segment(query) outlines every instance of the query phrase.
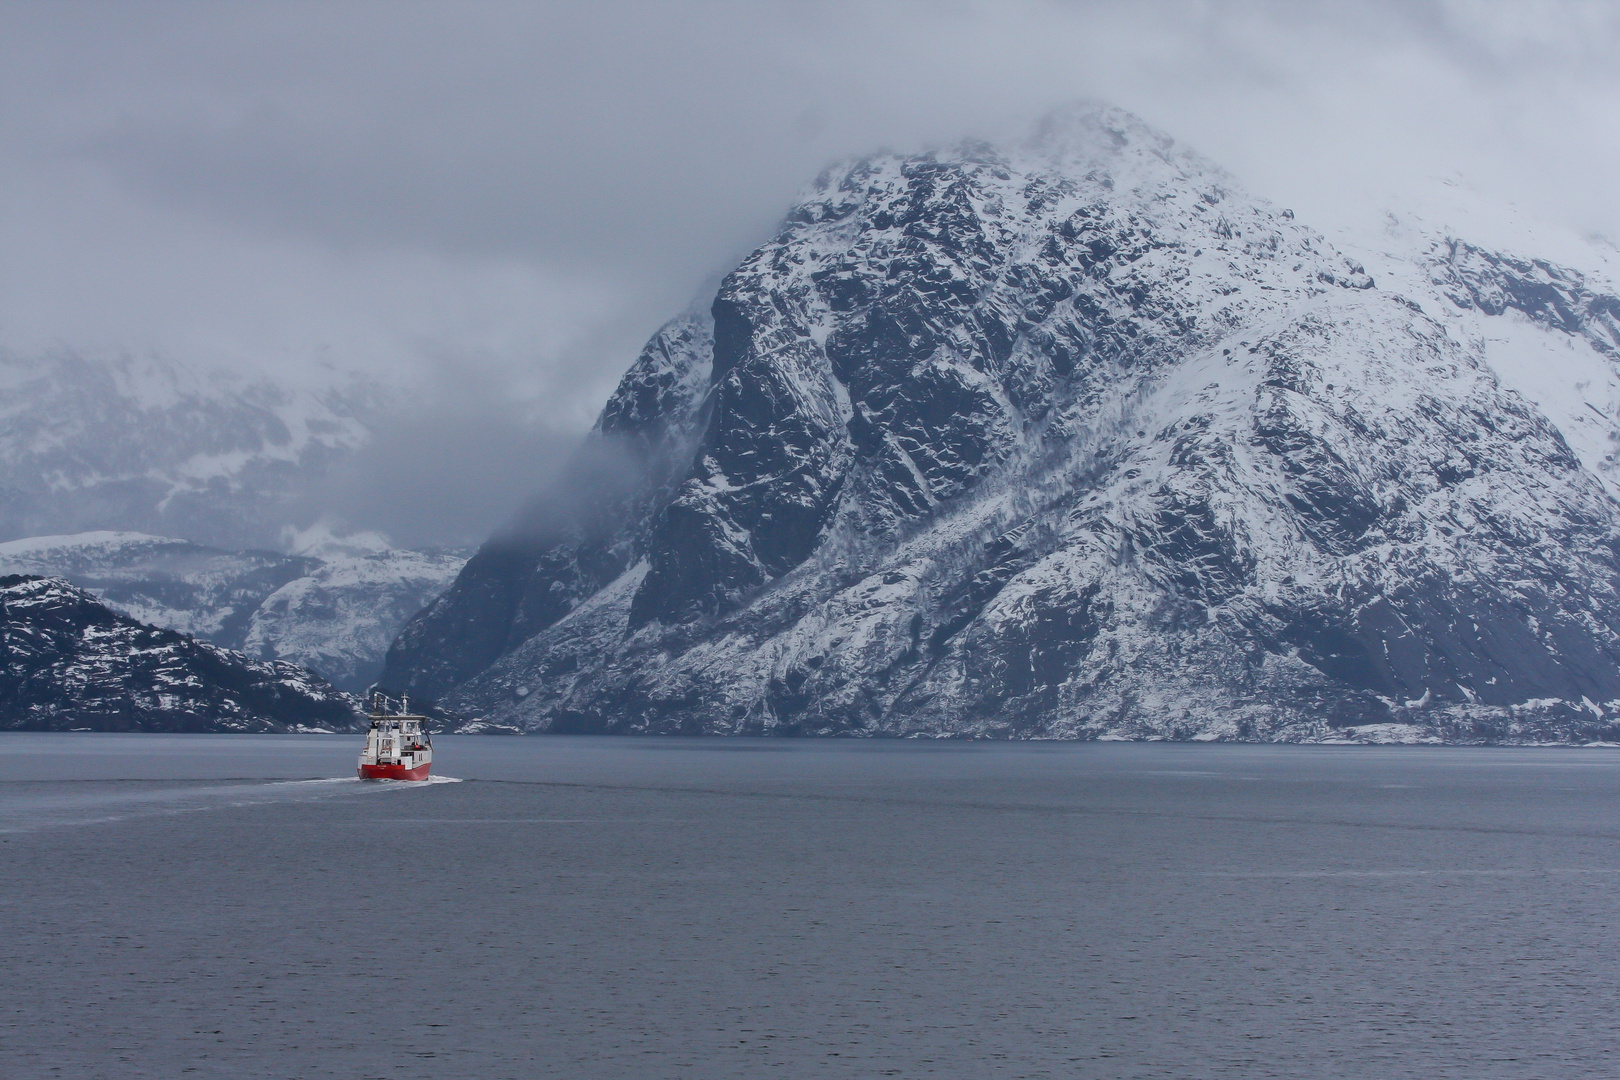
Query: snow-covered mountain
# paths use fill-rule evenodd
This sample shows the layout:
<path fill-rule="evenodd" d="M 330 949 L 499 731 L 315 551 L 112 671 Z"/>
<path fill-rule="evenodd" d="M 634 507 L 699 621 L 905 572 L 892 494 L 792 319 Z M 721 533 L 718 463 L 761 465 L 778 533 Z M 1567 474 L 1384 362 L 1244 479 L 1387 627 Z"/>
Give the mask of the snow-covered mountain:
<path fill-rule="evenodd" d="M 448 586 L 466 560 L 461 554 L 391 549 L 376 536 L 352 538 L 312 537 L 295 556 L 271 551 L 231 551 L 143 533 L 102 532 L 36 537 L 0 544 L 0 573 L 59 577 L 89 590 L 112 609 L 143 622 L 180 631 L 263 660 L 285 660 L 313 669 L 340 688 L 358 692 L 375 680 L 388 645 L 403 624 Z"/>
<path fill-rule="evenodd" d="M 1223 171 L 1115 108 L 1084 106 L 1055 113 L 1026 144 L 864 158 L 827 171 L 789 212 L 780 231 L 725 279 L 709 310 L 677 319 L 652 339 L 609 403 L 576 472 L 617 453 L 622 482 L 565 515 L 528 514 L 472 558 L 451 590 L 407 626 L 391 649 L 384 679 L 465 712 L 538 730 L 1103 738 L 1611 740 L 1620 705 L 1620 523 L 1613 467 L 1620 408 L 1616 288 L 1590 272 L 1440 234 L 1381 254 L 1376 276 L 1289 212 L 1249 196 Z"/>
<path fill-rule="evenodd" d="M 60 580 L 5 575 L 0 578 L 0 729 L 121 731 L 238 732 L 326 731 L 357 729 L 365 722 L 356 700 L 296 665 L 282 661 L 256 661 L 175 631 L 146 625 L 115 612 L 86 592 Z"/>

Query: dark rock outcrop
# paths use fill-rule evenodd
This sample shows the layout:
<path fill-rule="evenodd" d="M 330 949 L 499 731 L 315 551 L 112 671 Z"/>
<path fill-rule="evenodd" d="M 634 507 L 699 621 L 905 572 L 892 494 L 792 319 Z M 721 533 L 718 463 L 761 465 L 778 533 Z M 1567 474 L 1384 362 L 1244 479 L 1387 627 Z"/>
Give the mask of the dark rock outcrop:
<path fill-rule="evenodd" d="M 402 691 L 434 699 L 480 672 L 517 645 L 550 626 L 624 572 L 639 557 L 656 512 L 690 459 L 693 440 L 707 414 L 705 403 L 712 361 L 712 322 L 706 313 L 692 312 L 670 322 L 648 343 L 609 401 L 590 436 L 556 485 L 474 555 L 452 587 L 406 626 L 389 650 L 381 682 Z"/>

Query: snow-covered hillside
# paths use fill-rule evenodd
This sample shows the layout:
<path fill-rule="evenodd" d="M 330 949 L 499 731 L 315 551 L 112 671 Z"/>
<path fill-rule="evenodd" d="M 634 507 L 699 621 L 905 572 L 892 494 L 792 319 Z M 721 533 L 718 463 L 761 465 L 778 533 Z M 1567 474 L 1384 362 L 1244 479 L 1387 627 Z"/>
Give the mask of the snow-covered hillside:
<path fill-rule="evenodd" d="M 1386 213 L 1380 227 L 1345 233 L 1338 242 L 1373 269 L 1384 289 L 1412 298 L 1485 361 L 1501 383 L 1531 401 L 1555 423 L 1585 467 L 1601 479 L 1611 494 L 1620 498 L 1620 304 L 1616 300 L 1620 278 L 1620 250 L 1607 242 L 1526 220 L 1511 206 L 1492 205 L 1457 181 L 1445 181 L 1415 199 L 1412 207 Z"/>
<path fill-rule="evenodd" d="M 377 680 L 387 648 L 402 627 L 449 586 L 467 559 L 464 554 L 393 549 L 376 542 L 369 545 L 331 543 L 304 550 L 320 564 L 303 576 L 292 579 L 264 598 L 250 616 L 243 648 L 250 656 L 291 660 L 319 672 L 342 688 L 360 691 Z"/>
<path fill-rule="evenodd" d="M 1620 510 L 1613 467 L 1620 401 L 1616 287 L 1598 272 L 1441 233 L 1349 253 L 1122 111 L 1084 105 L 1055 114 L 1027 144 L 865 158 L 827 171 L 789 212 L 780 232 L 725 279 L 706 316 L 679 318 L 652 340 L 604 412 L 594 443 L 639 447 L 640 479 L 558 529 L 532 515 L 490 542 L 392 647 L 386 679 L 462 711 L 539 730 L 1107 738 L 1586 740 L 1620 732 Z"/>
<path fill-rule="evenodd" d="M 359 692 L 375 680 L 388 645 L 403 624 L 447 587 L 466 560 L 460 554 L 389 549 L 377 536 L 344 541 L 327 538 L 300 546 L 301 554 L 223 550 L 176 539 L 129 532 L 92 532 L 72 535 L 35 537 L 0 544 L 0 573 L 59 577 L 89 590 L 115 610 L 145 623 L 174 629 L 265 660 L 285 660 L 313 669 L 340 688 Z"/>
<path fill-rule="evenodd" d="M 357 699 L 338 691 L 309 671 L 284 661 L 256 661 L 176 631 L 150 626 L 116 613 L 83 590 L 57 579 L 0 575 L 0 730 L 228 732 L 334 731 L 358 729 L 364 722 Z"/>

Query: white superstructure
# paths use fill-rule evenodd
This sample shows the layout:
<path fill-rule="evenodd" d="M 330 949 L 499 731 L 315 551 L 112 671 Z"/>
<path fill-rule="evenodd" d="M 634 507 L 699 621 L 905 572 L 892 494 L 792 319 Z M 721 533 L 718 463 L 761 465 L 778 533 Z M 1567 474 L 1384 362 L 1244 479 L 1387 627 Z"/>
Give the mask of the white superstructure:
<path fill-rule="evenodd" d="M 390 712 L 388 699 L 380 693 L 373 695 L 373 709 L 365 747 L 359 758 L 359 776 L 370 779 L 426 779 L 432 759 L 431 738 L 425 727 L 427 717 L 408 714 L 408 700 L 402 700 L 400 713 Z"/>

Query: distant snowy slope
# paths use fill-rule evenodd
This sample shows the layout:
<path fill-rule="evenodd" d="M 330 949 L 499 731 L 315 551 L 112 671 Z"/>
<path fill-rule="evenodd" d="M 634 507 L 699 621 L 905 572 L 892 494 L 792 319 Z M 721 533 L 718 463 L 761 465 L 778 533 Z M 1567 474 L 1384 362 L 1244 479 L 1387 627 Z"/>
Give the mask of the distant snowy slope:
<path fill-rule="evenodd" d="M 198 371 L 150 358 L 87 359 L 66 351 L 28 358 L 0 351 L 0 540 L 111 527 L 180 535 L 225 546 L 269 545 L 289 519 L 293 501 L 334 463 L 367 441 L 366 419 L 390 394 L 378 383 L 334 374 L 307 384 Z"/>
<path fill-rule="evenodd" d="M 96 531 L 81 534 L 32 537 L 0 544 L 0 572 L 59 577 L 91 590 L 112 608 L 139 620 L 211 640 L 228 648 L 242 649 L 253 612 L 275 590 L 320 568 L 320 560 L 268 551 L 227 551 L 178 539 L 133 532 Z"/>
<path fill-rule="evenodd" d="M 252 613 L 243 648 L 250 655 L 288 659 L 320 672 L 337 686 L 360 691 L 377 679 L 390 643 L 407 621 L 428 605 L 449 586 L 466 562 L 466 555 L 330 543 L 306 550 L 318 556 L 320 565 L 302 577 L 289 581 L 265 598 Z"/>
<path fill-rule="evenodd" d="M 60 577 L 88 589 L 115 610 L 146 623 L 178 630 L 263 659 L 287 660 L 312 669 L 342 688 L 359 691 L 375 679 L 390 640 L 409 617 L 425 606 L 452 581 L 466 558 L 457 554 L 386 549 L 374 538 L 358 546 L 329 541 L 309 546 L 307 554 L 290 555 L 267 551 L 228 551 L 176 539 L 129 532 L 93 532 L 74 535 L 35 537 L 0 544 L 0 573 Z"/>

